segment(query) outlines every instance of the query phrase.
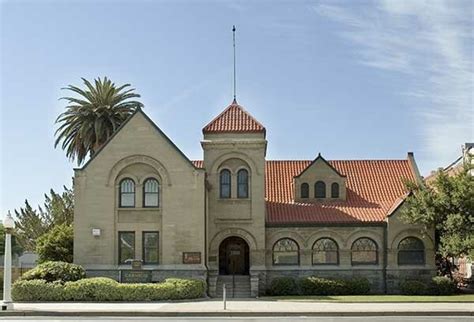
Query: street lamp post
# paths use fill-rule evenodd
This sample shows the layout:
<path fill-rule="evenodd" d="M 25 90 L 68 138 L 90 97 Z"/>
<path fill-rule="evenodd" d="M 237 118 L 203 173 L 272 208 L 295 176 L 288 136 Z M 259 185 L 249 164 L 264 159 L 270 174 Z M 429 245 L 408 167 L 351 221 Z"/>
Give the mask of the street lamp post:
<path fill-rule="evenodd" d="M 3 225 L 6 233 L 5 238 L 4 266 L 4 277 L 3 294 L 2 311 L 13 310 L 13 305 L 11 297 L 11 255 L 11 232 L 15 227 L 15 223 L 9 211 L 3 222 Z"/>

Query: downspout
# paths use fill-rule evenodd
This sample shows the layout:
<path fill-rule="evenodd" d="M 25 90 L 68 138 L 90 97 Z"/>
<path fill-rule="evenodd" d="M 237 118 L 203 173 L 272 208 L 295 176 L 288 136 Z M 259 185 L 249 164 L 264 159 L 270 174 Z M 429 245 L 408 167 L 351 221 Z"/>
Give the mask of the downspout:
<path fill-rule="evenodd" d="M 388 255 L 387 257 L 388 247 L 388 239 L 387 228 L 388 224 L 386 221 L 383 227 L 383 250 L 384 248 L 383 257 L 383 282 L 384 294 L 387 294 L 387 261 Z"/>
<path fill-rule="evenodd" d="M 207 172 L 205 173 L 204 188 L 204 239 L 204 264 L 206 271 L 206 275 L 207 275 L 209 271 L 208 264 L 208 241 L 207 243 L 208 238 L 207 234 L 208 228 L 207 226 L 208 224 L 207 220 L 208 216 L 208 201 L 207 176 Z"/>

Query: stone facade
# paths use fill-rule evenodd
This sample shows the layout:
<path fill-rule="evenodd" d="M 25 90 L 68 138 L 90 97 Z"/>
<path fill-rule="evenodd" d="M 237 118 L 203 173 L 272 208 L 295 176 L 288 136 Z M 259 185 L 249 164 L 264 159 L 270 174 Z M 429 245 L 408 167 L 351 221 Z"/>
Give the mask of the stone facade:
<path fill-rule="evenodd" d="M 268 212 L 266 204 L 266 157 L 267 143 L 264 132 L 256 124 L 251 131 L 205 131 L 202 143 L 205 158 L 198 162 L 191 162 L 142 111 L 138 109 L 90 161 L 80 169 L 75 169 L 74 188 L 75 195 L 74 242 L 74 262 L 84 266 L 89 276 L 107 276 L 119 280 L 131 269 L 131 263 L 120 261 L 121 247 L 127 247 L 130 259 L 145 261 L 139 271 L 150 271 L 151 281 L 159 281 L 169 277 L 189 277 L 207 279 L 210 296 L 215 295 L 218 277 L 231 271 L 238 274 L 250 275 L 251 295 L 263 294 L 272 279 L 281 276 L 366 277 L 371 281 L 374 292 L 397 293 L 400 280 L 411 279 L 427 279 L 434 274 L 434 255 L 433 234 L 422 235 L 420 227 L 405 224 L 399 220 L 398 215 L 403 204 L 402 199 L 383 220 L 376 222 L 329 223 L 325 222 L 303 223 L 299 222 L 279 224 L 267 220 Z M 338 202 L 342 206 L 346 200 L 346 177 L 319 156 L 310 166 L 293 179 L 293 187 L 299 187 L 303 181 L 314 182 L 321 179 L 339 184 L 339 195 L 331 200 L 331 185 L 326 186 L 326 200 L 305 200 L 309 202 Z M 424 242 L 424 262 L 414 265 L 398 265 L 398 244 L 406 237 L 416 237 Z M 351 260 L 351 247 L 358 238 L 370 238 L 377 246 L 377 262 L 369 265 L 355 265 Z M 298 263 L 294 265 L 275 265 L 273 248 L 278 241 L 287 237 L 298 244 Z M 320 238 L 329 238 L 337 244 L 337 263 L 323 265 L 313 264 L 313 247 Z M 145 207 L 145 181 L 151 178 L 159 182 L 158 207 Z M 143 232 L 158 232 L 158 240 L 156 253 L 159 258 L 152 264 L 146 264 L 147 248 Z M 125 178 L 134 182 L 134 206 L 121 207 L 121 184 Z M 230 173 L 229 196 L 223 198 L 220 191 L 223 169 Z M 299 190 L 294 188 L 294 201 L 303 203 Z M 247 182 L 238 175 L 243 168 L 248 175 Z M 127 242 L 120 238 L 122 232 L 130 232 Z M 309 194 L 314 195 L 314 186 L 310 185 Z M 239 190 L 243 181 L 247 190 Z"/>

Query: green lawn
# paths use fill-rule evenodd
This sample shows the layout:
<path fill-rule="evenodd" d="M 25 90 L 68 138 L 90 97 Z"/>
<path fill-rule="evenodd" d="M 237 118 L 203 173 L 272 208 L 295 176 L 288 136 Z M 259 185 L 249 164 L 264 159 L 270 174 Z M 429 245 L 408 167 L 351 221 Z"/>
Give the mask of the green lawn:
<path fill-rule="evenodd" d="M 463 295 L 437 296 L 419 296 L 397 295 L 382 295 L 338 296 L 269 296 L 261 297 L 262 300 L 285 301 L 302 301 L 325 302 L 474 302 L 474 294 L 467 294 Z"/>

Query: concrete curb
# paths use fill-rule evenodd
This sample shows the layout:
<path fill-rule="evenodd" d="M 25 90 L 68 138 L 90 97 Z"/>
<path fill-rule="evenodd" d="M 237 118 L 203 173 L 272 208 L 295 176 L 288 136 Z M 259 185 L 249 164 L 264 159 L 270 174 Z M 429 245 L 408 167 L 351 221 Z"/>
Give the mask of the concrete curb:
<path fill-rule="evenodd" d="M 265 317 L 272 316 L 276 317 L 293 316 L 329 316 L 339 317 L 350 316 L 474 316 L 474 311 L 465 312 L 461 311 L 382 311 L 378 312 L 370 311 L 346 312 L 325 312 L 321 311 L 315 312 L 250 312 L 234 311 L 206 312 L 155 312 L 133 311 L 116 312 L 98 311 L 69 311 L 65 312 L 57 311 L 15 311 L 11 312 L 0 312 L 0 317 L 7 316 L 23 316 L 27 317 L 32 316 L 85 316 L 108 317 L 127 317 L 131 316 L 150 317 Z"/>

